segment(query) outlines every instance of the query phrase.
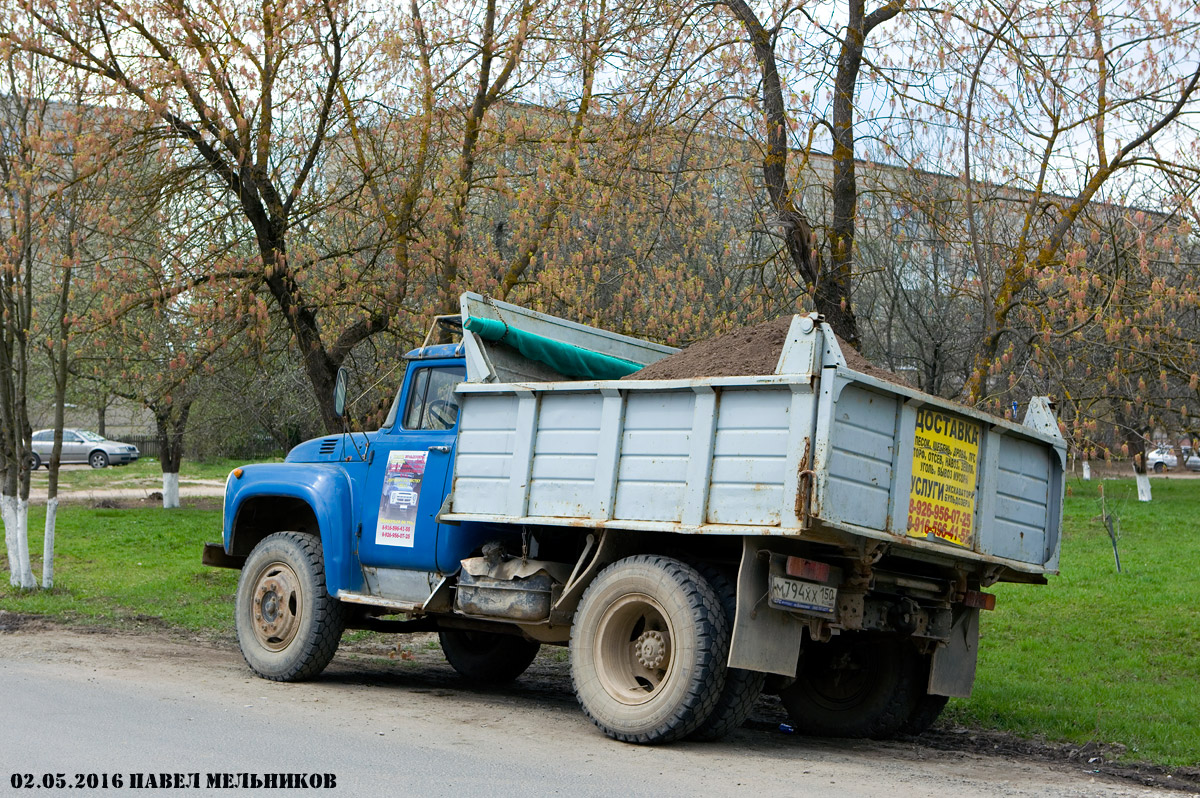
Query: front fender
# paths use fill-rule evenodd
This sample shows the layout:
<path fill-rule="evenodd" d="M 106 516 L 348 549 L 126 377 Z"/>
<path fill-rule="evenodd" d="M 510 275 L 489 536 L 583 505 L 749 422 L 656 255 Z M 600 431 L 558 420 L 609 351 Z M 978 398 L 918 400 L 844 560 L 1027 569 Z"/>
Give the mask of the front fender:
<path fill-rule="evenodd" d="M 339 590 L 359 590 L 362 582 L 361 570 L 356 568 L 353 540 L 358 521 L 353 482 L 341 465 L 304 463 L 270 463 L 245 466 L 230 474 L 226 484 L 223 539 L 225 552 L 229 555 L 246 554 L 238 550 L 255 544 L 259 538 L 276 531 L 283 531 L 286 514 L 283 507 L 302 501 L 315 519 L 322 542 L 327 589 L 330 595 L 336 595 Z M 276 507 L 279 514 L 274 518 L 263 518 L 264 512 L 269 516 Z"/>

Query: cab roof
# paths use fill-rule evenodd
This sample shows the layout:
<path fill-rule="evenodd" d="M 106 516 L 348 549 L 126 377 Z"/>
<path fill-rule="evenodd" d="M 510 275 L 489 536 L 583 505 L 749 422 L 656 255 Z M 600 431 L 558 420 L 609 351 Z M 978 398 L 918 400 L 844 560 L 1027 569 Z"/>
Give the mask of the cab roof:
<path fill-rule="evenodd" d="M 464 344 L 460 342 L 456 344 L 438 344 L 417 348 L 405 353 L 404 358 L 408 360 L 421 360 L 462 357 L 464 353 Z"/>

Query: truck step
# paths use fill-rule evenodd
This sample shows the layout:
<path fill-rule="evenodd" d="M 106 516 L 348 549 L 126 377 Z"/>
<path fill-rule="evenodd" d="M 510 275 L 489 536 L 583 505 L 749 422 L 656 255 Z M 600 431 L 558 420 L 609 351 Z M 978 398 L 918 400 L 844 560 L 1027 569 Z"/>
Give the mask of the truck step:
<path fill-rule="evenodd" d="M 363 593 L 354 592 L 340 589 L 337 594 L 338 599 L 348 603 L 369 605 L 383 607 L 399 612 L 418 612 L 422 610 L 423 603 L 394 599 Z"/>

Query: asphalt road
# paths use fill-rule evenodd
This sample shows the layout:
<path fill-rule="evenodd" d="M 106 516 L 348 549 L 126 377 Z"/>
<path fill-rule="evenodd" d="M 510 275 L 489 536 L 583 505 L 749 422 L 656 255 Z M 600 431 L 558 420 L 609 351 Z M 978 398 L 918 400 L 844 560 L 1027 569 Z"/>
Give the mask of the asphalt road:
<path fill-rule="evenodd" d="M 509 689 L 473 690 L 464 686 L 434 650 L 417 649 L 416 660 L 340 653 L 321 680 L 307 684 L 277 684 L 253 677 L 234 650 L 197 641 L 167 640 L 155 635 L 90 634 L 37 624 L 0 635 L 0 763 L 0 795 L 147 795 L 320 794 L 346 796 L 669 796 L 794 796 L 1003 798 L 1007 796 L 1076 796 L 1092 798 L 1181 795 L 1098 777 L 1079 768 L 932 749 L 912 743 L 828 741 L 784 734 L 762 721 L 719 743 L 646 748 L 615 743 L 596 732 L 576 707 L 563 666 L 547 656 Z M 272 773 L 321 775 L 322 789 L 260 790 L 208 786 Z M 36 785 L 47 774 L 62 774 L 69 788 L 14 788 L 14 774 L 28 774 Z M 122 789 L 86 788 L 88 775 L 122 775 Z M 129 790 L 135 773 L 145 785 L 183 778 L 182 788 Z M 324 774 L 332 774 L 336 787 L 324 789 Z"/>

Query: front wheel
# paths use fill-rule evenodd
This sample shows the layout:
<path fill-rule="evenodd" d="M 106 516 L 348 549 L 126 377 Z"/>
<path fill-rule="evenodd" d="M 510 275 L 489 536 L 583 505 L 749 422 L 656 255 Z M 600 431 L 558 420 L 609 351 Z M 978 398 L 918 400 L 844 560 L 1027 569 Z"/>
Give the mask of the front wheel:
<path fill-rule="evenodd" d="M 535 658 L 540 648 L 540 644 L 514 635 L 448 628 L 438 632 L 443 653 L 450 665 L 465 679 L 479 684 L 498 685 L 513 681 L 525 671 Z"/>
<path fill-rule="evenodd" d="M 32 472 L 36 471 L 41 467 L 42 463 L 40 456 L 37 452 L 31 452 L 28 459 L 29 469 Z"/>
<path fill-rule="evenodd" d="M 109 464 L 109 457 L 104 451 L 98 450 L 91 453 L 89 457 L 89 463 L 93 469 L 101 469 L 107 467 Z"/>
<path fill-rule="evenodd" d="M 620 741 L 647 744 L 670 742 L 691 734 L 712 714 L 724 689 L 730 633 L 725 611 L 713 588 L 695 569 L 675 559 L 640 554 L 609 565 L 592 582 L 580 601 L 572 628 L 570 646 L 571 669 L 576 695 L 586 715 L 607 735 Z"/>
<path fill-rule="evenodd" d="M 1153 467 L 1153 471 L 1157 474 L 1162 474 L 1165 470 L 1165 464 L 1161 461 L 1155 463 Z"/>
<path fill-rule="evenodd" d="M 345 624 L 342 604 L 327 594 L 320 538 L 296 532 L 279 532 L 264 538 L 249 555 L 240 576 L 236 599 L 236 626 L 239 645 L 247 663 L 259 676 L 276 681 L 302 681 L 319 675 L 334 656 Z"/>

